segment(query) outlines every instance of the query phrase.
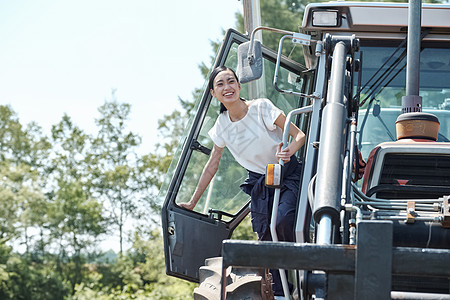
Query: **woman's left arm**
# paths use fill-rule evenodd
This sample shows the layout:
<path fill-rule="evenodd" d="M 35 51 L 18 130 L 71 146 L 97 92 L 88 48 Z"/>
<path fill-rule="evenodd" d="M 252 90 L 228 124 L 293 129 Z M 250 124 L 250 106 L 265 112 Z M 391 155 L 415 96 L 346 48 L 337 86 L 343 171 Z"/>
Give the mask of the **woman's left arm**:
<path fill-rule="evenodd" d="M 292 138 L 291 143 L 285 148 L 281 151 L 282 143 L 278 146 L 276 155 L 277 159 L 282 159 L 285 163 L 289 161 L 291 156 L 293 155 L 304 145 L 306 138 L 305 134 L 295 125 L 291 122 L 289 129 L 289 134 Z M 284 131 L 285 124 L 286 120 L 286 116 L 284 114 L 280 114 L 278 118 L 273 122 Z"/>

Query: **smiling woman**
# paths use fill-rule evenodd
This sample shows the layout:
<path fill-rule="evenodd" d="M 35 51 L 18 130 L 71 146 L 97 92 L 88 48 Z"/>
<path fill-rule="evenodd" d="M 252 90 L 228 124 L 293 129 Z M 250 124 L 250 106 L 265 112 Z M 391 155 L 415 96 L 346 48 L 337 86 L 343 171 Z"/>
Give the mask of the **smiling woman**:
<path fill-rule="evenodd" d="M 242 190 L 251 196 L 251 209 L 253 230 L 257 233 L 259 240 L 272 240 L 269 228 L 269 218 L 273 200 L 273 191 L 264 186 L 265 178 L 265 169 L 268 164 L 275 164 L 282 159 L 285 163 L 285 178 L 278 208 L 278 216 L 276 228 L 280 241 L 295 241 L 293 232 L 298 188 L 298 178 L 300 178 L 301 166 L 297 160 L 295 154 L 305 141 L 305 135 L 296 125 L 290 124 L 289 133 L 292 137 L 292 142 L 286 147 L 282 149 L 282 135 L 286 119 L 285 114 L 269 100 L 260 98 L 255 100 L 245 101 L 240 97 L 241 86 L 234 70 L 224 66 L 219 66 L 212 71 L 209 82 L 210 93 L 221 103 L 221 110 L 214 126 L 210 129 L 209 134 L 214 144 L 210 157 L 202 173 L 196 189 L 189 202 L 177 204 L 182 207 L 190 210 L 194 208 L 217 172 L 225 146 L 230 151 L 234 158 L 242 167 L 248 171 L 248 177 L 241 186 Z M 279 272 L 273 269 L 274 295 L 283 295 Z"/>

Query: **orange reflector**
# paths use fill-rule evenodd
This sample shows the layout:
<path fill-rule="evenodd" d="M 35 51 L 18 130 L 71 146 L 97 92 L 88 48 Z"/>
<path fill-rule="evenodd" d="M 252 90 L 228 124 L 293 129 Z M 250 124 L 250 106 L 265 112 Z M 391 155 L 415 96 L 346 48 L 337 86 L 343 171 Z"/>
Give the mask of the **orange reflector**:
<path fill-rule="evenodd" d="M 403 186 L 407 184 L 409 180 L 406 180 L 396 179 L 399 185 Z"/>
<path fill-rule="evenodd" d="M 265 181 L 266 186 L 276 188 L 281 186 L 282 176 L 282 166 L 279 164 L 268 164 L 266 170 L 266 183 Z"/>

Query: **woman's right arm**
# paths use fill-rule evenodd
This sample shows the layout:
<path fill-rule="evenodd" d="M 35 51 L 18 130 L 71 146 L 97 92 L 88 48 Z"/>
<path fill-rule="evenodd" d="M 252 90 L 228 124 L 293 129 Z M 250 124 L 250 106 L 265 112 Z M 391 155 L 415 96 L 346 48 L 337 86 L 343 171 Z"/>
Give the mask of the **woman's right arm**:
<path fill-rule="evenodd" d="M 179 203 L 178 205 L 187 209 L 192 210 L 196 205 L 205 190 L 216 173 L 218 169 L 219 164 L 224 148 L 219 147 L 214 144 L 213 151 L 212 149 L 211 155 L 207 163 L 204 168 L 199 181 L 196 189 L 194 193 L 189 202 L 185 203 Z"/>

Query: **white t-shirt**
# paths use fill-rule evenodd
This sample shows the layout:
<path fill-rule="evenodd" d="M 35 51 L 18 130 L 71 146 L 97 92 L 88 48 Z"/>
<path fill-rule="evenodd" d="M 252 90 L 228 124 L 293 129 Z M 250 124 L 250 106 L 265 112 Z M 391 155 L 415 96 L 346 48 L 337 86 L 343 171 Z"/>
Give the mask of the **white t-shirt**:
<path fill-rule="evenodd" d="M 277 163 L 278 161 L 275 155 L 277 146 L 282 140 L 282 129 L 274 124 L 275 121 L 283 112 L 271 103 L 269 99 L 257 99 L 245 102 L 248 104 L 248 112 L 241 120 L 233 122 L 229 119 L 228 111 L 221 113 L 217 119 L 215 124 L 208 133 L 215 144 L 222 148 L 226 146 L 239 164 L 248 170 L 261 174 L 265 174 L 266 165 L 270 163 Z"/>

